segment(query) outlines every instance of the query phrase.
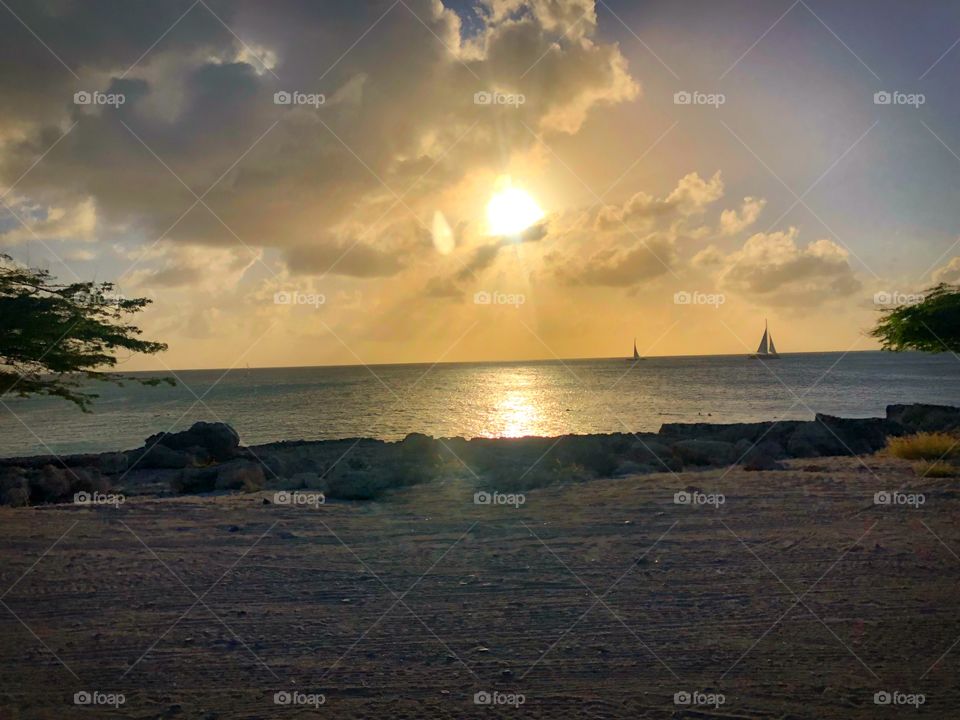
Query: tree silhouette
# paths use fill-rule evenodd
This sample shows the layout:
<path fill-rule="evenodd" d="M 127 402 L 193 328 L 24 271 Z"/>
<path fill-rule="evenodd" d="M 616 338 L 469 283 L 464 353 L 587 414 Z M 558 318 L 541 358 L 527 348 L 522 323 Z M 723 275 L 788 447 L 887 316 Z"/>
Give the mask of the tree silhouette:
<path fill-rule="evenodd" d="M 110 372 L 117 363 L 115 352 L 119 350 L 150 354 L 166 350 L 166 344 L 139 339 L 140 329 L 125 322 L 127 316 L 142 310 L 151 300 L 144 298 L 127 299 L 114 295 L 114 284 L 87 282 L 60 284 L 45 270 L 20 266 L 8 255 L 0 254 L 0 395 L 48 395 L 70 400 L 87 413 L 97 394 L 87 390 L 89 380 L 113 382 L 121 385 L 127 380 L 146 385 L 175 384 L 171 378 L 134 378 Z"/>
<path fill-rule="evenodd" d="M 870 334 L 881 341 L 883 349 L 892 351 L 915 350 L 930 352 L 960 352 L 960 287 L 942 282 L 925 293 L 924 301 L 916 304 L 905 305 L 886 311 Z"/>

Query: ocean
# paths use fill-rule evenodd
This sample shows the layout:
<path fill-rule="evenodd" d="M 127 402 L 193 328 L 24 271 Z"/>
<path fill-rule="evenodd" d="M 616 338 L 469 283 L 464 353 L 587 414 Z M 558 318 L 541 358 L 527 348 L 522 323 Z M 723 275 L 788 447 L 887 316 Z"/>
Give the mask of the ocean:
<path fill-rule="evenodd" d="M 665 422 L 730 422 L 812 418 L 815 412 L 851 417 L 881 416 L 887 404 L 921 402 L 960 405 L 960 360 L 950 354 L 859 352 L 788 354 L 775 361 L 750 360 L 740 356 L 661 357 L 646 359 L 635 365 L 623 359 L 325 367 L 177 371 L 177 387 L 95 384 L 100 396 L 89 415 L 64 401 L 50 398 L 4 398 L 0 410 L 0 456 L 94 452 L 135 448 L 151 433 L 184 429 L 198 420 L 227 422 L 237 429 L 245 445 L 282 440 L 314 440 L 364 436 L 392 440 L 414 431 L 440 437 L 512 436 L 655 431 Z"/>

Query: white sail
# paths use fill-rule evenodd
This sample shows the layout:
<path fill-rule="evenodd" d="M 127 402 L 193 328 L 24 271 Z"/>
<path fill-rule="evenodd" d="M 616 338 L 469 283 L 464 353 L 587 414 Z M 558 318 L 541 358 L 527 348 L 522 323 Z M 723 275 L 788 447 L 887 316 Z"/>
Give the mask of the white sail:
<path fill-rule="evenodd" d="M 770 354 L 777 354 L 777 351 L 775 347 L 772 335 L 769 335 L 768 340 L 768 348 Z"/>
<path fill-rule="evenodd" d="M 633 354 L 634 361 L 635 360 L 639 360 L 640 358 L 636 345 L 636 341 L 634 341 Z"/>
<path fill-rule="evenodd" d="M 769 340 L 768 335 L 768 331 L 766 327 L 760 343 L 760 344 L 757 350 L 757 354 L 768 354 L 768 344 Z"/>

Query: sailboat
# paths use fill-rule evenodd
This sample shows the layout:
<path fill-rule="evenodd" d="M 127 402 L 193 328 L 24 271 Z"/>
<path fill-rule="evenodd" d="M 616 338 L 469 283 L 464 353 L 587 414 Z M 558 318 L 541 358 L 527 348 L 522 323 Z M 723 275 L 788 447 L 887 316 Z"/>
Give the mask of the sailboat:
<path fill-rule="evenodd" d="M 766 319 L 765 321 L 765 329 L 760 344 L 756 353 L 748 356 L 752 359 L 781 359 L 775 347 L 772 336 L 769 331 Z"/>
<path fill-rule="evenodd" d="M 636 344 L 636 339 L 634 339 L 633 350 L 633 358 L 626 358 L 627 362 L 637 362 L 643 359 L 638 352 Z"/>

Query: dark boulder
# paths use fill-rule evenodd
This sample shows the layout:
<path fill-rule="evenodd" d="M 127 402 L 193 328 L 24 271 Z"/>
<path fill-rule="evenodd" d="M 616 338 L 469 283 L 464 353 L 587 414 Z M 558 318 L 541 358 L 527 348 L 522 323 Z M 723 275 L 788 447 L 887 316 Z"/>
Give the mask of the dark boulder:
<path fill-rule="evenodd" d="M 791 457 L 847 456 L 851 455 L 870 454 L 884 448 L 890 426 L 886 420 L 878 418 L 847 419 L 817 413 L 815 421 L 804 423 L 793 433 L 786 448 Z"/>
<path fill-rule="evenodd" d="M 105 474 L 112 475 L 120 474 L 127 470 L 130 461 L 127 453 L 121 452 L 105 453 L 99 456 L 98 460 L 99 470 Z"/>
<path fill-rule="evenodd" d="M 960 429 L 960 408 L 949 406 L 926 404 L 912 404 L 910 405 L 889 405 L 886 409 L 886 418 L 891 426 L 892 434 L 910 434 L 921 432 L 951 431 Z"/>
<path fill-rule="evenodd" d="M 815 422 L 819 422 L 841 441 L 847 453 L 860 454 L 870 454 L 885 447 L 887 435 L 889 434 L 889 424 L 885 419 L 875 418 L 842 418 L 818 413 L 815 417 Z"/>
<path fill-rule="evenodd" d="M 240 490 L 247 492 L 251 492 L 262 489 L 265 483 L 265 476 L 263 468 L 259 463 L 240 460 L 218 466 L 215 484 L 215 489 Z"/>
<path fill-rule="evenodd" d="M 765 453 L 757 448 L 755 448 L 746 455 L 743 462 L 743 469 L 747 471 L 767 471 L 782 470 L 786 467 L 772 456 Z"/>
<path fill-rule="evenodd" d="M 788 437 L 803 423 L 799 421 L 776 421 L 770 422 L 718 424 L 704 423 L 666 423 L 661 426 L 659 433 L 661 441 L 673 442 L 694 439 L 734 443 L 744 440 L 753 443 L 765 440 L 786 444 Z"/>
<path fill-rule="evenodd" d="M 196 459 L 191 453 L 171 448 L 165 445 L 157 443 L 152 443 L 148 440 L 147 446 L 139 451 L 134 451 L 133 456 L 132 466 L 140 470 L 153 469 L 182 469 L 196 464 Z"/>
<path fill-rule="evenodd" d="M 796 429 L 787 443 L 787 451 L 791 457 L 816 457 L 845 455 L 849 454 L 838 437 L 831 433 L 829 429 L 820 422 L 806 422 Z"/>
<path fill-rule="evenodd" d="M 239 436 L 233 428 L 224 423 L 197 422 L 188 430 L 175 433 L 160 433 L 147 438 L 145 444 L 148 448 L 156 444 L 192 455 L 202 461 L 208 459 L 220 462 L 229 460 L 239 455 Z"/>
<path fill-rule="evenodd" d="M 673 451 L 684 464 L 704 466 L 719 465 L 729 465 L 735 461 L 734 450 L 734 444 L 727 442 L 708 440 L 692 439 L 690 440 L 682 440 L 673 444 Z"/>
<path fill-rule="evenodd" d="M 644 468 L 644 472 L 678 472 L 682 470 L 683 463 L 674 453 L 672 448 L 665 444 L 656 436 L 638 435 L 624 454 L 627 462 L 632 462 Z"/>
<path fill-rule="evenodd" d="M 171 490 L 175 493 L 179 494 L 211 492 L 215 489 L 218 473 L 216 467 L 205 467 L 203 468 L 185 468 L 175 477 L 171 481 Z"/>

